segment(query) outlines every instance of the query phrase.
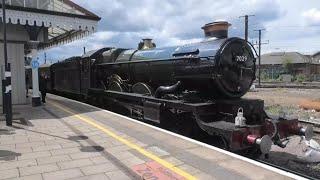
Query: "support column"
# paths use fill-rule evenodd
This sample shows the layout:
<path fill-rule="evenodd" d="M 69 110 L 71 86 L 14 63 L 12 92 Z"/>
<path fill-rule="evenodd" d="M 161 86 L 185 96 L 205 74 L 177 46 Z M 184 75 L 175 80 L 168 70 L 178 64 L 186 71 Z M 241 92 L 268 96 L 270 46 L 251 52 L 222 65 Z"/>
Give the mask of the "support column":
<path fill-rule="evenodd" d="M 7 28 L 6 7 L 5 0 L 2 0 L 2 15 L 3 35 L 3 43 L 4 49 L 3 47 L 4 52 L 5 72 L 5 80 L 3 81 L 4 85 L 2 91 L 4 91 L 3 95 L 4 101 L 3 108 L 6 110 L 4 110 L 6 117 L 6 125 L 8 126 L 12 126 L 12 100 L 11 95 L 12 95 L 11 76 L 11 70 L 10 63 L 8 63 L 7 46 Z"/>
<path fill-rule="evenodd" d="M 38 41 L 30 41 L 28 42 L 30 49 L 31 47 L 31 55 L 32 59 L 31 63 L 32 71 L 32 93 L 32 106 L 35 107 L 40 106 L 41 104 L 40 94 L 39 87 L 39 82 L 38 67 L 39 63 L 37 57 L 37 47 L 39 43 Z"/>

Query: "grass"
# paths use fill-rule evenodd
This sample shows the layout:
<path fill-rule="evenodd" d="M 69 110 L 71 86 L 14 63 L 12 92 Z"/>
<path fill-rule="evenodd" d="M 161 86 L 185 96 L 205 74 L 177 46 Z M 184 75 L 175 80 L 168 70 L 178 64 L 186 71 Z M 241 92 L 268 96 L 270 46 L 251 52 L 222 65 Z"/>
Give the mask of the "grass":
<path fill-rule="evenodd" d="M 292 106 L 281 106 L 277 104 L 275 105 L 273 105 L 265 107 L 265 110 L 269 113 L 273 115 L 279 115 L 279 114 L 284 112 L 287 114 L 285 115 L 290 115 L 294 113 L 296 110 L 296 108 Z"/>
<path fill-rule="evenodd" d="M 284 106 L 276 105 L 273 105 L 265 107 L 265 109 L 268 114 L 277 116 L 284 113 L 287 116 L 291 116 L 296 117 L 300 119 L 308 120 L 309 119 L 313 116 L 314 116 L 312 112 L 306 111 L 293 106 Z"/>

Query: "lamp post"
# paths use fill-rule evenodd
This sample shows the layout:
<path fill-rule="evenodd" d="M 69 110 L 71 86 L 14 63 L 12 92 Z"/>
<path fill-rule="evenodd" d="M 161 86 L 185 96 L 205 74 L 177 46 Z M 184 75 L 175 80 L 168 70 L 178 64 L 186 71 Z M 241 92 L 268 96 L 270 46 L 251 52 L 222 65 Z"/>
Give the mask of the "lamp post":
<path fill-rule="evenodd" d="M 3 95 L 4 101 L 3 108 L 5 109 L 6 121 L 6 125 L 8 126 L 12 126 L 12 103 L 11 92 L 12 88 L 11 83 L 11 68 L 9 62 L 8 64 L 7 45 L 7 41 L 6 22 L 6 17 L 5 0 L 2 0 L 2 9 L 3 17 L 2 15 L 3 33 L 3 42 L 4 52 L 5 72 L 5 76 L 3 92 L 4 92 Z"/>

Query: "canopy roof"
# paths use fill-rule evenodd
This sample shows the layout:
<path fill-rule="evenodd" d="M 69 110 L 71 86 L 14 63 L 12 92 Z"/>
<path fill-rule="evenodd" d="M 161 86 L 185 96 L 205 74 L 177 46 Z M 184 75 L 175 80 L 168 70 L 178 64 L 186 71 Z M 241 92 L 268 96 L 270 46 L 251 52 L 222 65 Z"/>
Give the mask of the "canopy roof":
<path fill-rule="evenodd" d="M 92 33 L 96 31 L 97 23 L 101 18 L 93 13 L 78 5 L 69 0 L 7 0 L 6 3 L 6 23 L 18 24 L 25 25 L 43 27 L 48 27 L 48 41 L 40 43 L 37 49 L 44 49 L 49 48 L 53 46 L 62 44 L 67 43 L 76 39 L 79 39 Z M 0 9 L 0 16 L 2 20 L 2 9 Z M 0 7 L 2 7 L 1 2 L 0 3 Z"/>

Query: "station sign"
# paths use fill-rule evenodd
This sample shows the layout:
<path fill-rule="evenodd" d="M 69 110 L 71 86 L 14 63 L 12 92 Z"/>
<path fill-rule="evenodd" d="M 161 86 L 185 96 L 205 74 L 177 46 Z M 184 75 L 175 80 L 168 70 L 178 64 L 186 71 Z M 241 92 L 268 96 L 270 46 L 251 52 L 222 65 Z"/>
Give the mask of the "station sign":
<path fill-rule="evenodd" d="M 32 69 L 36 69 L 39 68 L 39 64 L 40 65 L 38 61 L 34 60 L 32 62 L 31 60 L 31 65 Z"/>

